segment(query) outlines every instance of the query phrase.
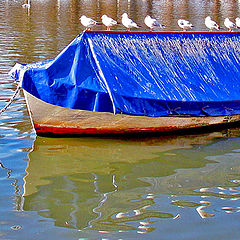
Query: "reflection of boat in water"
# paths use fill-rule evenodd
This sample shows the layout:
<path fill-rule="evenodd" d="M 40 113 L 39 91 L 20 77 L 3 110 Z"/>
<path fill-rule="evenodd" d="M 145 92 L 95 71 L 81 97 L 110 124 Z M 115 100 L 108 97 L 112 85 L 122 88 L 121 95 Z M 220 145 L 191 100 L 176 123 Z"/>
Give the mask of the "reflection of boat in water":
<path fill-rule="evenodd" d="M 228 131 L 224 132 L 217 132 L 200 135 L 178 136 L 171 136 L 143 138 L 119 138 L 115 139 L 105 138 L 101 139 L 97 138 L 68 138 L 70 139 L 60 138 L 56 139 L 39 137 L 35 140 L 33 152 L 30 153 L 30 161 L 27 170 L 28 173 L 30 167 L 35 171 L 27 175 L 26 179 L 31 179 L 30 183 L 34 182 L 42 184 L 48 183 L 48 181 L 43 179 L 55 175 L 73 174 L 78 170 L 82 173 L 88 173 L 94 170 L 95 168 L 103 174 L 110 174 L 114 169 L 115 164 L 121 164 L 121 163 L 134 166 L 135 163 L 144 160 L 149 160 L 157 158 L 160 152 L 169 159 L 169 151 L 177 149 L 188 149 L 195 145 L 206 144 L 210 143 L 216 139 L 231 135 Z M 34 183 L 28 186 L 26 196 L 36 191 Z M 37 172 L 34 175 L 36 169 L 41 167 L 44 171 Z M 204 165 L 200 164 L 197 166 L 200 167 Z M 128 167 L 124 171 L 130 170 Z M 164 167 L 168 164 L 167 160 Z M 238 129 L 235 129 L 237 133 L 238 133 Z M 169 171 L 169 174 L 174 173 Z"/>
<path fill-rule="evenodd" d="M 90 32 L 86 31 L 77 37 L 54 59 L 30 64 L 16 64 L 10 75 L 19 81 L 24 91 L 29 111 L 36 133 L 40 135 L 55 134 L 105 134 L 149 132 L 168 132 L 220 125 L 239 122 L 240 118 L 239 65 L 238 61 L 239 45 L 239 34 L 222 32 L 214 33 L 195 32 L 189 33 L 166 32 L 162 33 L 130 32 L 116 32 L 102 31 Z"/>
<path fill-rule="evenodd" d="M 34 151 L 30 153 L 30 158 L 25 179 L 24 210 L 37 211 L 41 216 L 54 219 L 56 225 L 66 227 L 82 229 L 87 227 L 99 230 L 122 230 L 135 229 L 130 223 L 135 221 L 140 222 L 149 219 L 173 218 L 178 213 L 168 209 L 161 209 L 155 210 L 150 207 L 156 204 L 155 195 L 192 195 L 199 196 L 206 194 L 218 197 L 225 197 L 217 193 L 202 193 L 196 190 L 205 187 L 209 188 L 222 185 L 230 185 L 230 168 L 238 164 L 236 160 L 227 161 L 211 158 L 211 149 L 220 141 L 224 141 L 224 132 L 219 132 L 204 135 L 138 139 L 95 139 L 85 138 L 65 139 L 37 138 L 34 145 Z"/>

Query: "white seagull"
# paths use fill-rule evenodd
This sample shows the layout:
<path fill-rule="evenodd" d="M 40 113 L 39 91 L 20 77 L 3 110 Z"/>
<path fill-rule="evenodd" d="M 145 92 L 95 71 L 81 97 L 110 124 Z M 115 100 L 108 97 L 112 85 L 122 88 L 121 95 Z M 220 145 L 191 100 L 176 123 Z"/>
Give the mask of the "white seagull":
<path fill-rule="evenodd" d="M 152 18 L 148 15 L 147 15 L 144 20 L 144 23 L 147 24 L 145 25 L 149 27 L 151 32 L 152 32 L 154 28 L 165 28 L 165 26 L 159 23 L 156 19 Z"/>
<path fill-rule="evenodd" d="M 229 31 L 233 31 L 234 28 L 236 28 L 236 26 L 234 22 L 230 21 L 229 17 L 228 19 L 227 17 L 224 22 L 225 27 L 229 29 Z"/>
<path fill-rule="evenodd" d="M 22 7 L 25 8 L 30 8 L 31 7 L 30 0 L 28 0 L 27 3 L 23 4 Z"/>
<path fill-rule="evenodd" d="M 193 25 L 188 21 L 183 19 L 179 19 L 178 22 L 179 27 L 183 29 L 183 31 L 186 31 L 193 28 Z"/>
<path fill-rule="evenodd" d="M 125 14 L 122 14 L 122 21 L 123 27 L 124 25 L 127 29 L 127 31 L 130 31 L 131 28 L 139 28 L 139 26 L 129 18 L 128 17 L 127 13 L 123 13 Z"/>
<path fill-rule="evenodd" d="M 239 28 L 240 28 L 240 18 L 238 17 L 234 20 L 236 20 L 236 27 Z"/>
<path fill-rule="evenodd" d="M 86 27 L 86 30 L 92 30 L 90 29 L 98 23 L 94 20 L 85 16 L 86 15 L 84 15 L 80 17 L 80 21 L 82 25 Z"/>
<path fill-rule="evenodd" d="M 205 18 L 205 24 L 208 29 L 209 27 L 209 31 L 213 31 L 214 28 L 218 30 L 220 29 L 219 25 L 214 21 L 212 20 L 210 16 L 209 16 Z"/>
<path fill-rule="evenodd" d="M 116 22 L 115 20 L 111 18 L 106 15 L 104 15 L 100 18 L 102 19 L 102 23 L 107 27 L 107 30 L 110 30 L 110 26 L 111 27 L 117 24 L 117 20 Z"/>

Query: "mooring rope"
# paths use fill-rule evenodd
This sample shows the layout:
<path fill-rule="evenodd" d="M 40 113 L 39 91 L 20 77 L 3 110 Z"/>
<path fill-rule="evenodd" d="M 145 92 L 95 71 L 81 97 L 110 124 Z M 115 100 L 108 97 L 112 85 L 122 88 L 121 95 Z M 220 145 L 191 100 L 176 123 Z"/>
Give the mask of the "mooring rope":
<path fill-rule="evenodd" d="M 4 107 L 0 110 L 0 114 L 2 114 L 12 103 L 16 97 L 18 93 L 20 90 L 21 86 L 20 85 L 22 84 L 19 83 L 17 87 L 17 88 L 7 104 L 4 106 L 6 107 Z"/>

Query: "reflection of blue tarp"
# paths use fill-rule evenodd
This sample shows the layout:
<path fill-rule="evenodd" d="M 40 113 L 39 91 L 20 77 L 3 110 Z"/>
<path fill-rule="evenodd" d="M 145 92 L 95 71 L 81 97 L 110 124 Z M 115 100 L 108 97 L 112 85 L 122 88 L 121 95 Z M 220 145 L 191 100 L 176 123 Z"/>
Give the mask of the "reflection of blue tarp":
<path fill-rule="evenodd" d="M 240 33 L 189 33 L 185 34 L 179 33 L 166 33 L 162 34 L 136 33 L 86 32 L 75 38 L 54 60 L 30 64 L 17 64 L 11 73 L 17 80 L 22 80 L 22 87 L 31 94 L 49 103 L 64 107 L 94 111 L 104 111 L 136 115 L 157 116 L 185 114 L 196 116 L 209 116 L 240 114 Z"/>

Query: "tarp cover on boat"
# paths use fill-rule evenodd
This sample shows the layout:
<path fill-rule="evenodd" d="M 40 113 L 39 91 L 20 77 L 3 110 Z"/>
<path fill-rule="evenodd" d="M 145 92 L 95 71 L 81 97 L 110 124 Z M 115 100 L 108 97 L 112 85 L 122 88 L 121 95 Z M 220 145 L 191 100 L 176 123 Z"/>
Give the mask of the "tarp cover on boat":
<path fill-rule="evenodd" d="M 122 113 L 131 115 L 160 116 L 184 114 L 195 116 L 211 116 L 240 114 L 240 33 L 161 33 L 93 32 L 84 32 L 73 40 L 55 59 L 31 64 L 16 64 L 10 74 L 17 80 L 22 81 L 22 88 L 38 98 L 49 103 L 68 108 L 104 112 Z"/>

